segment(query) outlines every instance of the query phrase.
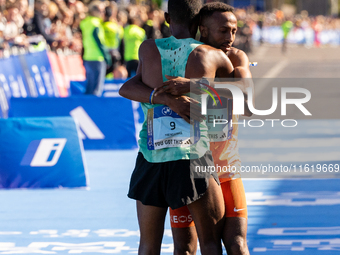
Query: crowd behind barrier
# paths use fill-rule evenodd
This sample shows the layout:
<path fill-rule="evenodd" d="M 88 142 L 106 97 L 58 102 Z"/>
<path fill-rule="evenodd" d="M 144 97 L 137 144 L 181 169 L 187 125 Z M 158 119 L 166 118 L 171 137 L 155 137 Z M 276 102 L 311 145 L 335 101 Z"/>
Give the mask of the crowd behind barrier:
<path fill-rule="evenodd" d="M 275 44 L 282 44 L 285 36 L 285 32 L 287 32 L 287 43 L 302 44 L 308 47 L 318 47 L 322 45 L 340 46 L 340 20 L 338 17 L 324 16 L 310 16 L 307 11 L 301 11 L 301 13 L 293 14 L 287 14 L 280 10 L 274 10 L 271 12 L 256 12 L 251 8 L 247 9 L 236 9 L 235 14 L 238 19 L 238 29 L 236 39 L 234 46 L 242 49 L 247 52 L 250 52 L 252 44 L 260 44 L 264 43 Z M 290 27 L 286 25 L 290 23 Z"/>
<path fill-rule="evenodd" d="M 26 47 L 39 44 L 42 37 L 46 41 L 53 51 L 66 48 L 78 53 L 82 53 L 82 37 L 79 25 L 83 19 L 87 16 L 89 5 L 97 1 L 83 0 L 84 1 L 75 0 L 38 0 L 34 1 L 24 0 L 0 0 L 0 56 L 3 54 L 1 49 L 8 49 L 13 46 L 22 47 Z M 306 11 L 292 15 L 279 10 L 274 10 L 270 12 L 258 12 L 252 7 L 236 9 L 235 14 L 238 19 L 238 25 L 239 29 L 237 39 L 235 44 L 247 51 L 250 50 L 252 35 L 256 34 L 254 39 L 260 42 L 265 41 L 272 43 L 279 43 L 278 39 L 273 41 L 267 38 L 266 34 L 273 32 L 276 39 L 280 27 L 285 21 L 289 20 L 293 22 L 294 28 L 301 38 L 302 32 L 308 34 L 306 35 L 309 45 L 313 37 L 313 41 L 317 46 L 321 44 L 335 44 L 339 46 L 340 42 L 335 40 L 321 39 L 319 35 L 321 32 L 323 38 L 331 36 L 335 37 L 339 35 L 340 25 L 340 19 L 335 17 L 321 16 L 309 16 Z M 106 19 L 103 15 L 103 21 L 109 21 L 114 23 L 119 27 L 123 28 L 127 26 L 131 17 L 137 18 L 139 26 L 145 29 L 147 38 L 160 38 L 169 36 L 169 31 L 164 20 L 164 13 L 166 2 L 150 0 L 138 1 L 119 1 L 100 1 L 105 6 L 112 6 L 111 16 Z M 123 36 L 121 33 L 116 40 L 121 40 Z M 142 3 L 137 5 L 129 2 L 135 2 Z M 113 44 L 118 48 L 119 42 Z M 315 36 L 310 35 L 312 30 Z M 295 42 L 295 40 L 290 40 L 290 42 Z"/>
<path fill-rule="evenodd" d="M 324 30 L 318 33 L 311 28 L 302 28 L 294 27 L 289 33 L 287 38 L 287 42 L 292 44 L 296 44 L 305 45 L 306 47 L 310 47 L 323 45 L 340 46 L 340 29 L 336 30 Z M 261 29 L 257 26 L 253 29 L 252 39 L 253 43 L 259 44 L 264 42 L 271 44 L 281 44 L 284 38 L 282 28 L 277 26 L 267 27 Z"/>
<path fill-rule="evenodd" d="M 102 97 L 88 96 L 83 95 L 86 86 L 85 73 L 80 55 L 66 55 L 61 52 L 56 53 L 44 50 L 42 51 L 24 53 L 0 59 L 0 118 L 15 117 L 19 118 L 38 117 L 73 116 L 77 120 L 80 127 L 80 134 L 84 142 L 85 149 L 132 149 L 137 147 L 136 138 L 136 124 L 142 116 L 139 105 L 119 96 L 118 91 L 125 80 L 108 80 L 104 86 Z"/>
<path fill-rule="evenodd" d="M 67 97 L 71 95 L 70 85 L 72 81 L 83 81 L 82 87 L 86 83 L 85 72 L 82 62 L 81 52 L 82 44 L 79 26 L 80 21 L 85 18 L 88 6 L 87 2 L 72 0 L 65 1 L 61 0 L 43 0 L 29 1 L 35 5 L 28 5 L 29 0 L 9 0 L 4 3 L 0 0 L 0 117 L 7 117 L 10 104 L 10 97 Z M 310 17 L 306 11 L 293 15 L 288 15 L 277 9 L 270 12 L 257 12 L 252 8 L 236 9 L 235 14 L 238 19 L 238 31 L 234 45 L 250 53 L 253 43 L 281 44 L 284 39 L 284 24 L 289 21 L 293 24 L 288 33 L 287 42 L 301 44 L 308 46 L 319 46 L 326 43 L 337 47 L 340 43 L 340 18 L 322 16 Z M 122 27 L 126 26 L 129 16 L 137 17 L 140 25 L 144 28 L 148 37 L 157 38 L 168 36 L 164 28 L 163 11 L 160 6 L 155 5 L 151 7 L 147 5 L 126 4 L 127 1 L 120 1 L 116 2 L 102 1 L 104 5 L 113 7 L 112 21 Z M 117 96 L 117 92 L 104 91 L 105 96 Z M 149 1 L 139 1 L 145 4 Z M 50 50 L 40 50 L 46 47 Z M 122 81 L 116 83 L 121 84 Z"/>
<path fill-rule="evenodd" d="M 81 54 L 82 50 L 82 37 L 79 24 L 88 14 L 89 5 L 96 1 L 86 0 L 37 0 L 33 1 L 27 0 L 0 0 L 0 56 L 3 55 L 3 50 L 13 46 L 26 47 L 39 44 L 42 36 L 53 51 L 66 48 Z M 304 32 L 307 42 L 314 45 L 327 44 L 340 45 L 339 40 L 333 39 L 329 40 L 328 37 L 339 37 L 340 19 L 336 17 L 326 16 L 309 16 L 306 11 L 292 15 L 279 10 L 273 10 L 269 12 L 258 12 L 252 7 L 234 10 L 238 20 L 239 31 L 235 44 L 247 51 L 251 50 L 251 39 L 261 42 L 280 43 L 278 39 L 272 40 L 265 35 L 273 32 L 276 39 L 279 29 L 284 22 L 288 20 L 292 21 L 294 25 L 293 29 L 298 33 L 297 37 L 301 37 Z M 169 31 L 164 20 L 166 1 L 147 0 L 131 1 L 116 0 L 114 1 L 100 1 L 105 6 L 111 6 L 113 10 L 109 19 L 119 27 L 123 28 L 127 26 L 131 17 L 137 18 L 139 26 L 145 29 L 147 38 L 160 38 L 169 36 Z M 120 34 L 118 40 L 122 39 L 124 35 Z M 312 30 L 315 36 L 310 35 Z M 296 42 L 293 38 L 290 42 Z M 131 4 L 136 2 L 141 4 Z"/>

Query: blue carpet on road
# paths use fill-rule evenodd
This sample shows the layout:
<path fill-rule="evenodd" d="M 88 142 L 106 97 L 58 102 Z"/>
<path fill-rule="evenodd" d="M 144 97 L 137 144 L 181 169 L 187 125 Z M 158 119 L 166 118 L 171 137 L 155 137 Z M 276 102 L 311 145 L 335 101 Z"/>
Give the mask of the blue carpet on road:
<path fill-rule="evenodd" d="M 139 234 L 134 201 L 127 198 L 129 179 L 134 166 L 137 151 L 85 151 L 90 187 L 86 189 L 48 189 L 26 190 L 0 190 L 0 254 L 132 254 L 137 253 Z M 274 179 L 256 178 L 243 179 L 246 190 L 249 214 L 248 229 L 248 244 L 251 254 L 340 254 L 340 179 L 332 178 L 323 179 L 307 178 L 292 178 L 288 174 L 286 178 Z M 317 121 L 301 121 L 298 127 L 290 130 L 267 127 L 257 129 L 241 128 L 240 151 L 244 165 L 275 164 L 328 164 L 340 164 L 340 121 L 332 120 Z M 169 219 L 167 219 L 161 254 L 172 254 L 173 248 Z"/>

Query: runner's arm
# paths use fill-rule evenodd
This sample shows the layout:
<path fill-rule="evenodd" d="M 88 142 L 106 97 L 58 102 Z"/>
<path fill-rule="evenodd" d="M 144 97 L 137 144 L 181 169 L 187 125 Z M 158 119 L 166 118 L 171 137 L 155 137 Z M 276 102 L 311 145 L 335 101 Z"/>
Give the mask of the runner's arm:
<path fill-rule="evenodd" d="M 229 57 L 233 64 L 234 68 L 234 77 L 237 78 L 241 79 L 244 84 L 244 89 L 246 93 L 245 101 L 245 116 L 249 116 L 248 117 L 252 116 L 252 114 L 249 109 L 248 104 L 248 89 L 250 88 L 252 92 L 252 101 L 254 105 L 254 99 L 255 95 L 254 90 L 254 84 L 252 79 L 252 75 L 250 71 L 249 64 L 249 59 L 245 52 L 241 50 L 236 49 L 236 52 L 232 51 L 229 55 Z"/>
<path fill-rule="evenodd" d="M 169 106 L 170 108 L 188 122 L 190 122 L 190 118 L 196 120 L 201 120 L 205 118 L 200 113 L 200 107 L 198 106 L 198 102 L 186 96 L 174 96 L 167 93 L 159 93 L 153 96 L 152 103 L 157 104 L 161 104 Z M 143 56 L 140 50 L 140 58 L 139 64 L 137 70 L 137 75 L 133 77 L 129 80 L 123 84 L 118 93 L 125 98 L 139 102 L 149 103 L 151 93 L 154 90 L 142 82 L 142 74 Z"/>
<path fill-rule="evenodd" d="M 154 90 L 142 82 L 142 64 L 143 62 L 141 57 L 140 59 L 136 73 L 136 76 L 133 77 L 127 81 L 123 84 L 119 91 L 119 93 L 121 96 L 131 100 L 143 103 L 149 103 L 151 92 Z M 153 97 L 153 103 L 158 104 L 166 104 L 168 95 L 166 93 L 162 93 L 158 95 Z"/>
<path fill-rule="evenodd" d="M 182 117 L 186 122 L 190 123 L 190 118 L 199 121 L 205 118 L 200 113 L 200 108 L 197 101 L 190 98 L 186 96 L 174 96 L 167 93 L 159 93 L 158 95 L 154 95 L 153 100 L 152 100 L 154 104 L 161 104 L 169 106 L 172 110 Z M 120 95 L 131 100 L 140 102 L 149 103 L 150 95 L 153 90 L 142 82 L 142 78 L 141 73 L 137 71 L 137 75 L 125 82 L 119 91 Z"/>
<path fill-rule="evenodd" d="M 128 99 L 144 103 L 149 103 L 150 97 L 151 92 L 152 93 L 153 89 L 147 85 L 143 83 L 142 78 L 142 71 L 144 56 L 143 57 L 143 52 L 147 52 L 151 50 L 148 41 L 146 41 L 141 44 L 139 51 L 139 61 L 136 73 L 136 76 L 133 77 L 124 83 L 122 87 L 120 88 L 119 93 L 122 96 Z M 158 97 L 153 98 L 153 102 L 156 103 L 165 104 L 165 100 L 164 95 L 159 95 Z"/>
<path fill-rule="evenodd" d="M 253 90 L 253 83 L 251 79 L 251 74 L 249 68 L 249 60 L 246 54 L 242 51 L 238 50 L 236 54 L 232 54 L 231 58 L 224 54 L 223 54 L 232 64 L 234 68 L 233 78 L 237 78 L 232 82 L 227 82 L 229 84 L 238 87 L 242 91 L 244 98 L 244 115 L 249 117 L 252 116 L 252 112 L 250 110 L 248 106 L 248 88 L 252 88 L 252 92 L 254 92 Z M 226 97 L 232 99 L 232 95 L 230 89 L 216 89 L 220 96 Z M 226 82 L 218 82 L 214 82 L 213 86 L 218 83 L 225 84 Z M 225 77 L 218 74 L 219 78 Z M 226 60 L 225 63 L 229 63 Z M 254 93 L 253 94 L 253 96 L 254 98 Z"/>
<path fill-rule="evenodd" d="M 217 63 L 218 67 L 218 77 L 231 78 L 231 77 L 238 78 L 238 80 L 228 81 L 227 83 L 235 86 L 242 90 L 244 96 L 245 104 L 245 116 L 251 116 L 252 114 L 248 107 L 248 87 L 252 88 L 254 98 L 254 90 L 251 73 L 249 69 L 249 60 L 246 54 L 242 51 L 238 51 L 238 54 L 233 54 L 230 60 L 225 54 L 221 54 L 215 59 Z M 163 83 L 160 87 L 156 88 L 156 95 L 166 92 L 176 96 L 184 94 L 190 92 L 199 93 L 203 91 L 197 90 L 195 86 L 191 86 L 190 90 L 190 79 L 179 77 L 166 76 L 169 80 Z M 220 96 L 232 99 L 233 95 L 229 89 L 216 89 Z M 226 84 L 226 82 L 211 81 L 210 84 L 213 88 L 217 84 Z M 235 69 L 232 71 L 231 65 L 233 65 Z"/>

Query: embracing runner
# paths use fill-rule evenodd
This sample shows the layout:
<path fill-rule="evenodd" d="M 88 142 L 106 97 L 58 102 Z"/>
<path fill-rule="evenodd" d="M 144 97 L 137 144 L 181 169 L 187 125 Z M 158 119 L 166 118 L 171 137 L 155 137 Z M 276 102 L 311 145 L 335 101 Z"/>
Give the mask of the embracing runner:
<path fill-rule="evenodd" d="M 200 12 L 201 22 L 200 27 L 201 37 L 201 41 L 214 47 L 219 48 L 228 55 L 234 67 L 234 78 L 241 78 L 246 86 L 252 86 L 251 75 L 249 68 L 249 60 L 246 54 L 242 51 L 232 47 L 235 37 L 237 29 L 237 17 L 233 14 L 234 8 L 221 2 L 213 2 L 204 5 Z M 226 220 L 222 238 L 228 254 L 249 254 L 246 240 L 247 228 L 247 209 L 245 193 L 242 181 L 239 175 L 235 175 L 230 173 L 221 171 L 219 175 L 226 208 Z M 195 224 L 186 206 L 175 210 L 170 209 L 170 217 L 174 240 L 175 254 L 196 254 L 197 242 Z M 221 137 L 220 133 L 215 129 L 211 134 L 212 139 L 210 145 L 216 168 L 225 166 L 229 169 L 233 168 L 239 170 L 241 166 L 240 156 L 238 150 L 238 125 L 234 123 L 229 135 L 226 134 L 224 139 L 213 139 L 214 135 Z M 180 88 L 185 87 L 188 81 L 181 78 L 174 78 L 164 84 L 162 88 L 157 91 L 162 92 L 166 92 L 177 95 Z M 227 113 L 228 109 L 215 108 L 210 106 L 207 115 L 218 115 L 223 111 Z M 237 124 L 239 115 L 233 115 L 232 122 Z M 227 99 L 222 99 L 223 105 L 228 105 Z M 210 130 L 214 129 L 211 124 Z"/>
<path fill-rule="evenodd" d="M 201 24 L 200 28 L 201 34 L 201 41 L 224 51 L 230 59 L 235 69 L 234 78 L 243 78 L 244 87 L 242 89 L 245 93 L 248 86 L 252 88 L 251 74 L 249 68 L 249 60 L 244 52 L 235 48 L 231 47 L 235 39 L 237 28 L 237 21 L 231 6 L 218 2 L 214 2 L 205 5 L 201 10 Z M 227 172 L 220 172 L 219 176 L 226 206 L 226 222 L 223 233 L 223 240 L 226 248 L 229 254 L 249 254 L 246 241 L 247 225 L 247 211 L 244 187 L 239 175 L 234 176 Z M 193 219 L 187 207 L 183 207 L 175 210 L 170 210 L 170 217 L 174 240 L 175 254 L 195 254 L 197 247 L 197 235 Z M 238 151 L 237 137 L 238 135 L 238 128 L 237 124 L 228 130 L 225 139 L 213 139 L 210 145 L 216 166 L 223 166 L 232 167 L 239 169 L 241 163 Z M 164 83 L 164 85 L 157 89 L 155 95 L 158 95 L 166 92 L 177 96 L 188 92 L 189 83 L 188 79 L 169 77 L 170 81 Z M 234 123 L 238 123 L 238 115 L 233 115 L 232 119 Z M 130 82 L 137 82 L 139 77 L 135 77 Z M 246 106 L 246 116 L 251 114 Z M 226 100 L 224 99 L 223 105 L 230 105 Z M 228 111 L 228 109 L 219 109 L 216 111 Z M 209 111 L 213 114 L 214 108 L 212 107 Z M 214 135 L 219 132 L 215 130 Z"/>
<path fill-rule="evenodd" d="M 191 98 L 183 95 L 175 96 L 165 93 L 160 93 L 156 96 L 153 89 L 157 87 L 166 80 L 165 74 L 190 78 L 213 77 L 231 77 L 233 73 L 233 67 L 228 57 L 221 51 L 194 40 L 198 25 L 194 19 L 201 7 L 201 0 L 168 0 L 168 14 L 165 15 L 173 36 L 169 38 L 144 41 L 139 50 L 139 66 L 137 71 L 143 83 L 126 82 L 120 90 L 120 94 L 127 98 L 141 102 L 145 117 L 139 140 L 140 151 L 138 155 L 135 168 L 132 174 L 128 196 L 137 200 L 137 211 L 140 230 L 140 237 L 139 254 L 159 254 L 163 235 L 165 215 L 169 206 L 174 209 L 187 205 L 192 216 L 195 221 L 202 254 L 222 254 L 222 249 L 220 240 L 224 224 L 224 204 L 221 190 L 218 185 L 218 179 L 216 173 L 194 173 L 194 165 L 213 166 L 212 156 L 209 150 L 209 140 L 205 121 L 191 125 L 184 121 L 189 121 L 191 110 L 196 107 L 198 114 L 194 117 L 201 121 L 200 108 Z M 198 131 L 199 135 L 191 140 L 190 130 Z"/>

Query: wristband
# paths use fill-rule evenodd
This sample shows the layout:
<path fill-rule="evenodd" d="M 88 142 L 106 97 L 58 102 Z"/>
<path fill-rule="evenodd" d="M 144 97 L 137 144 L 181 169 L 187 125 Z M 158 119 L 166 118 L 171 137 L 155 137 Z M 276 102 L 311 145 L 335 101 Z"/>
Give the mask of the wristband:
<path fill-rule="evenodd" d="M 203 77 L 197 82 L 199 87 L 202 88 L 207 88 L 206 84 L 207 85 L 209 86 L 210 84 L 209 80 L 207 78 Z"/>
<path fill-rule="evenodd" d="M 153 104 L 153 98 L 155 90 L 154 90 L 150 93 L 149 102 L 151 104 Z"/>

